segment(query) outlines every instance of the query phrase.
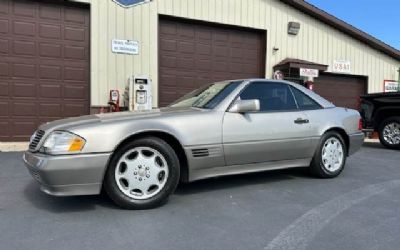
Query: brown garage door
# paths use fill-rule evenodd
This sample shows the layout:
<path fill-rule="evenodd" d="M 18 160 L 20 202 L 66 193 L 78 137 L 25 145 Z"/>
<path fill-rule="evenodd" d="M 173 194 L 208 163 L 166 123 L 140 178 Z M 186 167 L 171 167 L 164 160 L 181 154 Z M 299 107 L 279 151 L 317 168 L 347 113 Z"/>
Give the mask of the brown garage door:
<path fill-rule="evenodd" d="M 42 1 L 0 0 L 0 7 L 0 141 L 18 141 L 27 140 L 37 126 L 45 122 L 61 118 L 85 114 L 89 113 L 89 9 L 75 4 L 68 4 L 63 1 Z"/>
<path fill-rule="evenodd" d="M 219 26 L 206 23 L 192 22 L 173 19 L 161 18 L 159 33 L 160 49 L 159 76 L 160 74 L 159 103 L 161 107 L 169 104 L 183 95 L 207 83 L 223 80 L 257 77 L 264 77 L 265 61 L 265 32 L 255 30 L 234 28 L 225 26 Z"/>
<path fill-rule="evenodd" d="M 345 107 L 359 110 L 359 96 L 367 92 L 367 78 L 363 77 L 342 75 L 330 74 L 322 74 L 319 78 L 315 78 L 314 91 L 328 100 L 332 102 L 337 106 L 341 107 Z"/>

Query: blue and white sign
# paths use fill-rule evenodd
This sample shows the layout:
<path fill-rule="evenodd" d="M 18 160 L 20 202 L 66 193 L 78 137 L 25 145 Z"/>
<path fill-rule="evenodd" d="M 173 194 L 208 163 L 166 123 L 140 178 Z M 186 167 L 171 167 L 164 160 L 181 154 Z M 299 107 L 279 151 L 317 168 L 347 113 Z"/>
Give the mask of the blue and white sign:
<path fill-rule="evenodd" d="M 112 52 L 114 53 L 123 54 L 134 55 L 138 55 L 139 53 L 139 44 L 137 41 L 127 40 L 117 39 L 113 39 L 112 42 Z"/>
<path fill-rule="evenodd" d="M 133 7 L 133 6 L 146 3 L 151 2 L 151 0 L 112 0 L 114 1 L 123 7 L 127 8 L 129 7 Z"/>

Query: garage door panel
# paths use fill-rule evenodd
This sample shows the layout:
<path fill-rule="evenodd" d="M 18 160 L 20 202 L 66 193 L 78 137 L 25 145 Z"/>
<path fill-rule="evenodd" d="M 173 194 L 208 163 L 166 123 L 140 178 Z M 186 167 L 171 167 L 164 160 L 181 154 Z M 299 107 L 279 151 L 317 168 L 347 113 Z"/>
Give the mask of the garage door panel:
<path fill-rule="evenodd" d="M 66 45 L 65 47 L 64 45 L 64 54 L 66 59 L 84 60 L 88 60 L 88 51 L 85 47 L 81 46 L 70 46 Z"/>
<path fill-rule="evenodd" d="M 0 120 L 0 141 L 8 141 L 10 137 L 11 132 L 10 129 L 11 126 L 9 122 L 8 121 Z"/>
<path fill-rule="evenodd" d="M 12 111 L 11 115 L 15 117 L 24 117 L 22 118 L 29 117 L 35 117 L 37 114 L 37 103 L 35 102 L 23 102 L 15 100 L 13 103 L 12 107 Z"/>
<path fill-rule="evenodd" d="M 39 6 L 39 16 L 41 19 L 55 21 L 60 21 L 61 19 L 61 7 L 56 5 L 50 5 L 52 6 L 45 5 L 47 6 Z"/>
<path fill-rule="evenodd" d="M 64 11 L 65 21 L 73 23 L 86 25 L 87 19 L 87 17 L 86 12 L 79 9 L 74 8 L 70 8 L 66 7 L 68 8 L 64 8 Z"/>
<path fill-rule="evenodd" d="M 64 35 L 66 40 L 83 42 L 85 39 L 85 29 L 83 28 L 69 27 L 65 27 L 64 30 Z"/>
<path fill-rule="evenodd" d="M 325 74 L 327 73 L 319 75 L 321 76 L 315 79 L 315 84 L 314 88 L 315 92 L 328 100 L 332 102 L 337 106 L 341 107 L 345 107 L 355 109 L 359 109 L 359 96 L 366 93 L 367 89 L 367 79 L 364 77 L 345 75 Z"/>
<path fill-rule="evenodd" d="M 0 38 L 0 54 L 4 55 L 9 54 L 10 50 L 9 41 L 8 39 L 4 39 Z"/>
<path fill-rule="evenodd" d="M 86 104 L 84 103 L 65 103 L 63 109 L 64 107 L 63 114 L 64 112 L 64 116 L 70 117 L 74 117 L 79 116 L 85 113 L 88 108 Z"/>
<path fill-rule="evenodd" d="M 80 81 L 85 81 L 85 80 L 87 77 L 87 73 L 86 69 L 82 68 L 69 67 L 65 67 L 64 70 L 64 78 L 65 80 Z"/>
<path fill-rule="evenodd" d="M 8 33 L 9 31 L 9 21 L 4 19 L 0 19 L 0 33 Z"/>
<path fill-rule="evenodd" d="M 32 41 L 20 41 L 16 40 L 12 42 L 13 46 L 13 54 L 17 55 L 28 56 L 35 56 L 36 54 L 36 42 Z"/>
<path fill-rule="evenodd" d="M 26 21 L 14 21 L 13 24 L 13 31 L 12 31 L 14 35 L 29 37 L 34 37 L 36 33 L 36 27 L 35 23 Z"/>
<path fill-rule="evenodd" d="M 89 114 L 89 44 L 90 40 L 89 33 L 89 11 L 87 7 L 82 8 L 75 3 L 71 4 L 64 1 L 42 1 L 36 0 L 16 1 L 18 0 L 8 1 L 0 0 L 0 106 L 3 125 L 9 127 L 5 135 L 0 135 L 1 140 L 9 140 L 13 141 L 26 140 L 41 123 L 65 117 Z"/>
<path fill-rule="evenodd" d="M 0 99 L 0 117 L 8 117 L 9 115 L 9 107 L 10 109 L 9 101 L 5 101 Z M 2 118 L 1 120 L 3 120 Z"/>
<path fill-rule="evenodd" d="M 62 68 L 61 66 L 51 65 L 39 65 L 39 78 L 45 80 L 50 80 L 48 79 L 55 80 L 61 80 L 62 78 Z"/>
<path fill-rule="evenodd" d="M 49 43 L 45 43 L 43 42 L 39 44 L 39 55 L 42 57 L 56 58 L 60 58 L 62 55 L 62 46 L 61 44 Z"/>
<path fill-rule="evenodd" d="M 21 83 L 15 83 L 17 82 L 12 83 L 12 95 L 15 99 L 17 97 L 32 98 L 36 98 L 37 95 L 36 90 L 36 84 L 32 82 L 30 84 L 27 80 L 27 82 Z"/>
<path fill-rule="evenodd" d="M 64 88 L 64 98 L 69 99 L 76 99 L 80 100 L 85 98 L 87 91 L 87 89 L 85 85 L 65 85 Z"/>
<path fill-rule="evenodd" d="M 3 76 L 8 76 L 9 74 L 9 63 L 4 62 L 0 62 L 0 77 Z"/>
<path fill-rule="evenodd" d="M 10 91 L 9 82 L 5 81 L 4 81 L 0 79 L 0 98 L 4 98 L 9 97 L 10 93 Z"/>
<path fill-rule="evenodd" d="M 47 118 L 56 117 L 62 117 L 62 105 L 58 103 L 39 103 L 39 115 L 42 117 L 49 117 Z"/>
<path fill-rule="evenodd" d="M 62 96 L 62 89 L 61 84 L 51 84 L 41 83 L 39 89 L 39 98 L 61 98 Z"/>
<path fill-rule="evenodd" d="M 11 1 L 12 7 L 12 12 L 15 16 L 30 17 L 35 17 L 36 11 L 36 7 L 35 9 L 33 5 L 32 7 L 32 3 L 28 2 L 20 1 Z"/>
<path fill-rule="evenodd" d="M 13 63 L 12 66 L 12 77 L 21 78 L 27 78 L 29 79 L 36 78 L 36 65 L 28 64 Z"/>
<path fill-rule="evenodd" d="M 12 126 L 11 130 L 12 130 L 13 137 L 17 139 L 24 139 L 31 136 L 31 133 L 27 131 L 35 131 L 39 124 L 38 123 L 36 120 L 20 120 L 16 119 L 15 121 L 10 124 Z"/>

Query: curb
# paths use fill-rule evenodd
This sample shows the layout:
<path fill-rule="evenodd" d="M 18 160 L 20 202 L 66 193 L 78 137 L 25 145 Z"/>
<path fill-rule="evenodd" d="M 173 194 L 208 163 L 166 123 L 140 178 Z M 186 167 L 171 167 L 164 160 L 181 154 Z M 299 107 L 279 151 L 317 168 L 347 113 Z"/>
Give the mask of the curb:
<path fill-rule="evenodd" d="M 28 148 L 28 142 L 0 142 L 0 152 L 17 152 L 26 151 Z"/>

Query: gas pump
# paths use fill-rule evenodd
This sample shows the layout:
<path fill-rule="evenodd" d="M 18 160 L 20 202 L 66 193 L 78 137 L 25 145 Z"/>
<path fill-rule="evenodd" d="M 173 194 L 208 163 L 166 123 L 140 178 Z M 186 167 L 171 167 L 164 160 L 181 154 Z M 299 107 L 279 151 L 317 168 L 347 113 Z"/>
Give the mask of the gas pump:
<path fill-rule="evenodd" d="M 108 104 L 109 106 L 109 112 L 119 112 L 120 110 L 120 105 L 119 107 L 120 99 L 120 95 L 118 90 L 110 90 L 110 96 Z"/>
<path fill-rule="evenodd" d="M 152 110 L 152 84 L 151 79 L 147 76 L 134 76 L 129 79 L 128 88 L 128 108 L 130 111 L 135 110 L 135 111 L 144 110 Z"/>

